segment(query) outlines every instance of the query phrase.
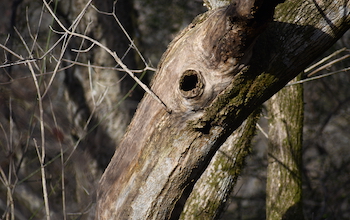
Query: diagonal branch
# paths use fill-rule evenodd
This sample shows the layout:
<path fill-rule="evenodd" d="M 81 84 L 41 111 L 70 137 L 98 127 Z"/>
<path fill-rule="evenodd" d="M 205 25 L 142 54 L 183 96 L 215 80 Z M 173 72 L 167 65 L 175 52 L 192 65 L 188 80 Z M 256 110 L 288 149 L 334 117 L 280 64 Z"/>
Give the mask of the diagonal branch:
<path fill-rule="evenodd" d="M 128 131 L 113 157 L 101 180 L 98 194 L 97 219 L 178 219 L 184 204 L 195 183 L 203 172 L 218 149 L 237 127 L 259 106 L 282 88 L 318 56 L 328 48 L 350 28 L 350 2 L 335 2 L 331 0 L 323 0 L 321 6 L 309 1 L 289 1 L 279 6 L 276 11 L 277 21 L 270 24 L 266 30 L 264 29 L 272 17 L 275 6 L 272 1 L 250 1 L 237 0 L 229 6 L 210 11 L 198 17 L 170 44 L 161 61 L 154 79 L 152 89 L 173 113 L 169 114 L 157 105 L 152 97 L 146 95 L 140 104 Z M 330 27 L 324 17 L 331 21 L 334 27 Z"/>

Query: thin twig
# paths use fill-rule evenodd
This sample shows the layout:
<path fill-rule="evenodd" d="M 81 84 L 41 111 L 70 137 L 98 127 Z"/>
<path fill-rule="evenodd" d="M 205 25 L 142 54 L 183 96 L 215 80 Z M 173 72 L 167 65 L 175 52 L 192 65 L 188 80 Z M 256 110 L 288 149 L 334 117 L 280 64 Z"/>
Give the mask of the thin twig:
<path fill-rule="evenodd" d="M 264 136 L 268 139 L 270 137 L 268 135 L 259 124 L 260 123 L 256 123 L 257 128 L 259 129 Z"/>
<path fill-rule="evenodd" d="M 21 60 L 25 60 L 24 59 L 21 55 L 19 55 L 13 51 L 11 49 L 0 43 L 0 47 L 16 57 Z"/>
<path fill-rule="evenodd" d="M 81 66 L 89 67 L 89 66 L 93 68 L 99 69 L 103 69 L 114 70 L 121 72 L 125 72 L 125 70 L 121 68 L 111 67 L 107 67 L 95 65 L 90 64 L 90 65 L 83 63 L 66 59 L 62 59 L 63 61 L 74 64 Z M 129 70 L 134 73 L 141 73 L 145 71 L 151 71 L 155 72 L 156 70 L 156 69 L 152 67 L 147 66 L 143 69 L 137 70 Z"/>
<path fill-rule="evenodd" d="M 31 58 L 33 59 L 24 59 L 16 61 L 11 63 L 0 65 L 0 68 L 5 68 L 11 66 L 19 65 L 21 64 L 25 64 L 29 62 L 35 62 L 39 60 L 37 59 Z"/>
<path fill-rule="evenodd" d="M 27 58 L 29 59 L 25 59 L 19 60 L 14 62 L 1 65 L 0 64 L 0 68 L 6 68 L 4 67 L 19 65 L 24 64 L 31 63 L 42 60 L 41 58 Z M 70 68 L 75 65 L 83 66 L 85 67 L 89 67 L 89 65 L 87 64 L 67 59 L 62 59 L 62 61 L 64 61 L 68 63 L 70 63 L 70 65 L 58 69 L 58 72 L 63 71 Z M 111 67 L 107 67 L 95 65 L 90 64 L 90 67 L 93 68 L 97 69 L 114 70 L 121 72 L 125 72 L 125 70 L 121 68 Z M 155 72 L 157 70 L 156 69 L 152 67 L 147 66 L 143 69 L 135 70 L 130 70 L 131 72 L 136 73 L 142 73 L 146 71 L 151 71 Z M 53 73 L 53 71 L 49 71 L 44 73 L 35 74 L 37 77 L 45 75 L 49 75 Z M 24 77 L 19 77 L 15 79 L 17 80 L 26 79 L 32 76 L 22 76 Z M 8 82 L 0 83 L 0 85 L 5 85 L 11 83 L 12 83 L 13 79 L 12 80 Z M 0 46 L 3 46 L 4 50 L 8 51 L 8 48 L 0 43 Z M 123 76 L 122 78 L 113 84 L 118 83 L 124 78 L 124 77 Z M 19 55 L 17 54 L 17 56 L 21 56 Z"/>
<path fill-rule="evenodd" d="M 96 104 L 93 90 L 92 75 L 92 68 L 90 66 L 90 60 L 88 60 L 88 65 L 89 65 L 88 69 L 89 83 L 91 92 L 91 96 L 92 100 L 94 106 L 96 106 Z"/>
<path fill-rule="evenodd" d="M 346 50 L 348 48 L 344 48 L 340 49 L 336 51 L 329 55 L 330 56 L 325 57 L 316 63 L 305 69 L 304 72 L 306 73 L 310 72 L 310 71 L 323 63 L 324 63 L 328 60 L 342 52 Z"/>
<path fill-rule="evenodd" d="M 149 95 L 160 103 L 165 109 L 168 113 L 171 113 L 171 111 L 161 99 L 151 90 L 134 75 L 121 60 L 117 55 L 116 53 L 112 51 L 101 43 L 90 37 L 77 33 L 71 31 L 66 28 L 53 13 L 51 9 L 44 0 L 44 4 L 48 6 L 47 7 L 51 14 L 59 25 L 65 32 L 65 34 L 67 34 L 71 36 L 75 36 L 88 40 L 102 48 L 110 54 L 118 64 L 119 66 L 123 68 L 125 72 L 129 74 L 129 76 L 133 78 Z"/>
<path fill-rule="evenodd" d="M 124 27 L 119 20 L 116 15 L 116 10 L 115 12 L 116 6 L 117 1 L 114 1 L 113 4 L 113 11 L 111 13 L 107 12 L 100 11 L 100 10 L 96 8 L 92 3 L 91 7 L 93 8 L 99 13 L 110 16 L 114 16 L 113 17 L 125 35 L 131 44 L 132 48 L 136 50 L 137 53 L 145 65 L 148 66 L 148 65 L 141 53 L 138 49 L 138 48 L 134 43 L 134 42 L 131 38 L 127 31 L 126 31 Z"/>
<path fill-rule="evenodd" d="M 62 141 L 64 141 L 60 139 L 59 135 L 57 135 L 58 142 L 60 147 L 61 169 L 61 180 L 62 198 L 62 206 L 63 216 L 63 220 L 66 220 L 67 218 L 66 209 L 66 205 L 65 186 L 65 173 L 64 154 L 64 150 L 62 145 Z M 59 129 L 58 122 L 57 124 L 57 119 L 55 114 L 53 104 L 50 97 L 50 104 L 51 114 L 53 118 L 54 124 L 56 129 Z M 60 132 L 59 130 L 57 131 Z"/>
<path fill-rule="evenodd" d="M 42 96 L 40 90 L 39 84 L 35 75 L 35 73 L 31 63 L 28 63 L 28 66 L 31 73 L 37 91 L 37 95 L 39 108 L 39 117 L 41 136 L 41 156 L 39 153 L 38 149 L 37 149 L 39 161 L 40 161 L 41 171 L 42 182 L 43 190 L 44 201 L 46 216 L 46 220 L 50 220 L 50 211 L 48 199 L 47 187 L 45 169 L 44 163 L 46 154 L 45 151 L 45 139 L 44 120 L 43 116 L 44 112 L 43 107 Z M 38 148 L 37 143 L 36 145 L 36 140 L 34 139 L 35 146 Z"/>
<path fill-rule="evenodd" d="M 82 53 L 88 52 L 93 48 L 95 44 L 94 43 L 86 49 L 82 50 L 78 49 L 80 50 L 76 49 L 72 49 L 73 52 Z"/>
<path fill-rule="evenodd" d="M 58 61 L 54 69 L 54 72 L 50 79 L 47 87 L 42 96 L 44 97 L 48 91 L 58 71 L 61 61 L 63 58 L 63 56 L 68 46 L 68 43 L 73 35 L 69 34 L 69 32 L 75 33 L 74 32 L 75 30 L 90 4 L 91 4 L 92 0 L 89 0 L 89 1 L 84 7 L 77 17 L 73 22 L 69 29 L 72 29 L 72 31 L 68 31 L 60 21 L 52 10 L 48 4 L 45 0 L 42 1 L 50 13 L 59 25 L 59 26 L 63 28 L 66 32 L 63 36 L 64 36 L 64 42 L 62 45 L 61 53 L 59 57 Z"/>
<path fill-rule="evenodd" d="M 14 220 L 15 218 L 14 202 L 12 194 L 11 185 L 11 180 L 9 180 L 6 176 L 6 175 L 1 166 L 0 167 L 0 171 L 1 177 L 0 175 L 0 180 L 6 188 L 7 192 L 7 206 L 11 207 L 10 208 L 10 211 L 8 212 L 5 211 L 4 215 L 6 215 L 8 220 L 9 219 L 8 216 L 9 214 L 11 218 L 11 220 Z"/>
<path fill-rule="evenodd" d="M 334 60 L 320 67 L 307 75 L 309 77 L 317 73 L 317 72 L 321 72 L 320 71 L 325 69 L 331 66 L 336 63 L 346 59 L 350 57 L 350 54 L 346 55 L 344 55 L 344 56 Z"/>
<path fill-rule="evenodd" d="M 30 59 L 33 59 L 32 53 L 28 46 L 26 41 L 24 39 L 20 33 L 17 29 L 18 28 L 14 28 L 17 34 L 20 38 L 22 42 L 22 43 L 25 47 L 28 53 Z M 35 66 L 38 71 L 39 69 L 39 68 L 36 62 L 33 62 L 33 63 Z"/>
<path fill-rule="evenodd" d="M 319 79 L 332 75 L 343 72 L 350 71 L 350 67 L 346 68 L 345 68 L 341 70 L 332 72 L 330 73 L 324 74 L 317 76 L 309 78 L 302 80 L 297 81 L 295 82 L 289 83 L 285 86 L 290 86 L 292 85 L 299 84 L 311 81 L 318 79 Z"/>

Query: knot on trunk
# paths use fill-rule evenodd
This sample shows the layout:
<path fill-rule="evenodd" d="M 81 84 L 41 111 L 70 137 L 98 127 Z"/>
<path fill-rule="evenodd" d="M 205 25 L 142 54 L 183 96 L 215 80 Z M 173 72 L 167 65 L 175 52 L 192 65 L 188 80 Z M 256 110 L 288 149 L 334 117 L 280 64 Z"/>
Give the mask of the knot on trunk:
<path fill-rule="evenodd" d="M 179 80 L 179 87 L 180 93 L 184 98 L 191 99 L 198 97 L 199 97 L 203 94 L 205 83 L 204 84 L 204 79 L 201 74 L 200 72 L 190 69 L 191 70 L 186 70 L 182 75 Z"/>

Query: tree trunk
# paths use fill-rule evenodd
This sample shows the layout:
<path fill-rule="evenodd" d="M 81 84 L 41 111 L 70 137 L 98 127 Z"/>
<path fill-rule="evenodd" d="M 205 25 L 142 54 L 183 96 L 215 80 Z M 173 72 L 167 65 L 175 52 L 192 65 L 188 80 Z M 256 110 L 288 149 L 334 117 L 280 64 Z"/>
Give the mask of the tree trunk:
<path fill-rule="evenodd" d="M 266 215 L 268 220 L 292 220 L 296 219 L 300 220 L 304 219 L 302 207 L 302 183 L 301 179 L 302 173 L 301 167 L 302 155 L 303 112 L 304 106 L 303 99 L 303 88 L 302 84 L 296 84 L 283 89 L 276 94 L 268 101 L 269 123 L 269 141 L 268 158 L 267 181 Z M 300 79 L 300 76 L 295 79 Z"/>
<path fill-rule="evenodd" d="M 215 154 L 208 167 L 195 185 L 186 203 L 180 218 L 184 220 L 209 219 L 216 219 L 221 215 L 225 208 L 226 203 L 229 199 L 229 197 L 238 178 L 241 173 L 246 156 L 251 152 L 251 142 L 255 134 L 257 121 L 260 115 L 260 110 L 257 110 L 250 115 L 242 124 L 226 141 Z"/>
<path fill-rule="evenodd" d="M 172 42 L 162 59 L 152 85 L 152 89 L 166 105 L 167 109 L 160 105 L 148 93 L 142 100 L 125 136 L 115 153 L 101 180 L 98 195 L 97 219 L 177 219 L 182 211 L 183 205 L 194 185 L 219 147 L 234 130 L 259 106 L 279 90 L 309 64 L 315 57 L 333 44 L 350 26 L 349 3 L 328 1 L 319 4 L 300 1 L 289 2 L 279 7 L 279 22 L 272 23 L 266 31 L 260 35 L 273 13 L 274 6 L 271 2 L 260 5 L 260 1 L 253 7 L 250 3 L 238 1 L 230 6 L 211 11 L 199 17 Z M 260 34 L 254 47 L 253 43 Z"/>
<path fill-rule="evenodd" d="M 226 202 L 227 202 L 243 166 L 246 156 L 251 152 L 251 142 L 254 136 L 256 128 L 256 123 L 260 113 L 260 111 L 256 111 L 236 130 L 232 134 L 224 143 L 216 153 L 205 171 L 195 185 L 190 195 L 185 204 L 185 206 L 180 218 L 184 220 L 187 219 L 217 219 L 225 209 Z M 217 1 L 204 1 L 209 11 L 215 9 L 221 6 L 230 5 L 229 1 Z"/>

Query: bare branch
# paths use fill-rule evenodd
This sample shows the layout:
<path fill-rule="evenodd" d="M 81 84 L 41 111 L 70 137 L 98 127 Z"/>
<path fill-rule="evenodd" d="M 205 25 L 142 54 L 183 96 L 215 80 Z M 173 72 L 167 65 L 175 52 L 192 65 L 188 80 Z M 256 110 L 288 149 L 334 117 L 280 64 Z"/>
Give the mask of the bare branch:
<path fill-rule="evenodd" d="M 317 76 L 294 82 L 289 83 L 285 86 L 290 86 L 292 85 L 299 84 L 315 80 L 330 76 L 338 73 L 350 71 L 350 67 L 349 67 L 347 68 L 346 68 L 336 71 L 325 74 L 324 74 Z"/>
<path fill-rule="evenodd" d="M 42 96 L 40 90 L 39 82 L 38 82 L 33 68 L 31 64 L 32 63 L 28 63 L 29 68 L 37 91 L 37 95 L 39 108 L 39 120 L 40 124 L 41 140 L 41 154 L 40 156 L 38 148 L 35 138 L 34 141 L 35 145 L 37 149 L 38 157 L 40 162 L 41 172 L 43 191 L 46 216 L 46 220 L 50 220 L 50 210 L 49 206 L 47 189 L 46 184 L 46 177 L 45 170 L 44 166 L 46 153 L 45 152 L 45 139 L 44 120 L 44 116 L 43 118 L 44 112 L 43 107 Z"/>
<path fill-rule="evenodd" d="M 310 71 L 323 63 L 324 63 L 328 60 L 332 58 L 342 52 L 346 50 L 348 48 L 343 48 L 341 49 L 336 51 L 329 55 L 330 56 L 325 57 L 319 61 L 309 67 L 304 70 L 305 73 L 311 72 Z"/>
<path fill-rule="evenodd" d="M 350 57 L 350 54 L 346 55 L 337 59 L 334 60 L 320 67 L 307 75 L 309 77 L 333 65 L 334 64 L 346 59 Z"/>
<path fill-rule="evenodd" d="M 53 12 L 49 6 L 45 1 L 43 1 L 50 13 L 54 18 L 61 28 L 65 31 L 65 35 L 75 36 L 88 40 L 102 48 L 111 55 L 118 64 L 119 65 L 123 68 L 125 72 L 129 74 L 129 76 L 133 78 L 142 88 L 156 100 L 165 108 L 168 113 L 172 112 L 171 111 L 159 97 L 150 89 L 135 76 L 127 67 L 117 55 L 117 54 L 99 42 L 92 38 L 85 35 L 80 34 L 73 31 L 68 30 L 59 20 L 56 15 L 55 16 Z M 54 73 L 54 74 L 58 71 L 55 71 Z M 90 5 L 91 1 L 89 1 Z M 52 83 L 52 79 L 50 82 Z"/>
<path fill-rule="evenodd" d="M 98 9 L 92 4 L 91 6 L 99 13 L 111 16 L 113 16 L 113 17 L 118 24 L 121 29 L 125 35 L 128 39 L 130 43 L 132 48 L 136 50 L 137 53 L 145 65 L 148 66 L 148 65 L 145 59 L 141 53 L 138 48 L 134 43 L 130 36 L 127 32 L 124 27 L 119 20 L 116 15 L 115 8 L 116 8 L 115 6 L 117 2 L 118 1 L 114 1 L 113 6 L 113 11 L 110 13 L 101 11 Z"/>

